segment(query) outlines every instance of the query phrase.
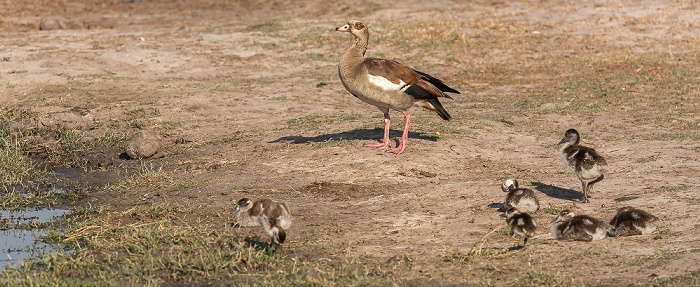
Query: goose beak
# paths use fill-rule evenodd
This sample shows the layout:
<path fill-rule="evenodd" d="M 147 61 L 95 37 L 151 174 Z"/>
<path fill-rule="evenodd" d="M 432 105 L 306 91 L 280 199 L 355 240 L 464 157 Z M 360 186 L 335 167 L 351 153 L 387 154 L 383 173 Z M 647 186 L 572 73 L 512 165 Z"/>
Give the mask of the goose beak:
<path fill-rule="evenodd" d="M 350 25 L 348 24 L 344 25 L 343 27 L 339 27 L 335 28 L 336 31 L 341 32 L 350 32 Z"/>
<path fill-rule="evenodd" d="M 560 145 L 567 142 L 567 140 L 568 139 L 564 138 L 556 145 Z"/>
<path fill-rule="evenodd" d="M 552 224 L 556 222 L 559 218 L 560 217 L 557 217 L 553 219 L 550 223 Z"/>

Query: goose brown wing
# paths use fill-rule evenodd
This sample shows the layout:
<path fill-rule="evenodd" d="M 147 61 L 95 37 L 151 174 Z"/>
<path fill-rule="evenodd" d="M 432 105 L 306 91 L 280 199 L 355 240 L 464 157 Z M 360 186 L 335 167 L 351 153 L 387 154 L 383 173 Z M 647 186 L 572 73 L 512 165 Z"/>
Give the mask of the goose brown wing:
<path fill-rule="evenodd" d="M 405 84 L 400 89 L 416 99 L 423 100 L 427 100 L 442 97 L 452 98 L 447 95 L 443 92 L 448 92 L 459 93 L 459 92 L 447 86 L 440 80 L 429 75 L 404 66 L 398 62 L 390 60 L 373 58 L 366 58 L 363 63 L 367 68 L 368 73 L 373 76 L 381 77 L 389 81 L 394 84 L 398 85 L 402 82 Z"/>

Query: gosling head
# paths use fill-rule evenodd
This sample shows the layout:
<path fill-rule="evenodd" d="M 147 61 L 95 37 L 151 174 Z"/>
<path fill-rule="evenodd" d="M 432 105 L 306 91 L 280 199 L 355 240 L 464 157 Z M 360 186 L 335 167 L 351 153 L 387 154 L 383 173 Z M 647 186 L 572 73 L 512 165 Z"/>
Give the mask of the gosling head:
<path fill-rule="evenodd" d="M 501 187 L 504 192 L 509 192 L 518 188 L 518 181 L 515 179 L 507 179 L 502 185 Z"/>
<path fill-rule="evenodd" d="M 510 207 L 506 212 L 506 218 L 510 219 L 513 216 L 519 213 L 522 213 L 517 208 L 513 207 Z"/>
<path fill-rule="evenodd" d="M 551 221 L 551 223 L 562 222 L 570 219 L 574 217 L 575 215 L 574 213 L 567 209 L 565 209 L 560 212 L 556 218 Z"/>
<path fill-rule="evenodd" d="M 563 139 L 557 144 L 560 145 L 565 143 L 569 143 L 575 145 L 579 143 L 580 139 L 580 135 L 577 130 L 574 129 L 570 129 L 565 132 Z"/>
<path fill-rule="evenodd" d="M 253 203 L 250 199 L 246 198 L 242 198 L 237 202 L 232 211 L 232 213 L 236 213 L 250 209 L 253 205 Z"/>

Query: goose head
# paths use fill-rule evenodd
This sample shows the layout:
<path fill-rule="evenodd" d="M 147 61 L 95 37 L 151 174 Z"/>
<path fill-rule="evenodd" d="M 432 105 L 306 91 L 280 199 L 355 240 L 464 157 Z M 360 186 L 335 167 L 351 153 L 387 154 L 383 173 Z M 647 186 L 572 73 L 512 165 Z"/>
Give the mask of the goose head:
<path fill-rule="evenodd" d="M 578 144 L 580 140 L 580 136 L 577 130 L 573 129 L 570 129 L 566 131 L 564 136 L 562 140 L 558 143 L 558 145 L 566 143 L 569 143 L 574 145 Z"/>
<path fill-rule="evenodd" d="M 353 19 L 343 26 L 341 27 L 336 28 L 335 30 L 341 32 L 349 32 L 358 38 L 367 39 L 369 38 L 369 34 L 367 26 L 361 20 Z"/>

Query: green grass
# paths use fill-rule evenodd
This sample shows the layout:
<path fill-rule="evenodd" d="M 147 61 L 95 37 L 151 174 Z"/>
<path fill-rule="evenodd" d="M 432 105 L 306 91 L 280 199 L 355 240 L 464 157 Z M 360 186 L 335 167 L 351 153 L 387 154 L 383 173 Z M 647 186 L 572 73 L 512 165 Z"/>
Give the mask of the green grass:
<path fill-rule="evenodd" d="M 665 261 L 677 259 L 681 258 L 681 254 L 685 251 L 673 251 L 661 250 L 652 255 L 644 256 L 640 256 L 629 259 L 622 262 L 622 265 L 629 266 L 642 266 L 646 265 L 650 270 L 664 263 L 660 261 Z"/>
<path fill-rule="evenodd" d="M 5 210 L 19 210 L 34 207 L 54 206 L 58 204 L 58 199 L 53 195 L 48 192 L 35 189 L 30 189 L 29 192 L 16 192 L 16 191 L 4 193 L 0 198 L 0 209 Z"/>
<path fill-rule="evenodd" d="M 64 217 L 66 225 L 63 232 L 46 234 L 44 241 L 57 243 L 64 251 L 44 255 L 19 266 L 11 267 L 0 273 L 5 283 L 12 285 L 110 286 L 134 284 L 152 286 L 164 283 L 218 282 L 223 281 L 236 285 L 334 285 L 384 285 L 396 282 L 395 271 L 409 268 L 401 264 L 383 263 L 371 257 L 354 257 L 349 259 L 329 258 L 301 260 L 271 252 L 264 239 L 239 235 L 235 229 L 222 229 L 202 224 L 193 226 L 182 220 L 183 215 L 193 215 L 198 210 L 177 205 L 168 204 L 139 208 L 133 208 L 125 212 L 117 212 L 102 208 L 75 209 Z M 201 216 L 211 218 L 212 214 L 204 212 Z"/>
<path fill-rule="evenodd" d="M 681 185 L 679 186 L 662 186 L 658 188 L 653 189 L 651 192 L 652 193 L 660 192 L 661 193 L 674 193 L 680 191 L 684 191 L 688 189 L 690 187 L 685 185 Z"/>
<path fill-rule="evenodd" d="M 6 192 L 12 190 L 17 185 L 23 182 L 33 174 L 33 166 L 30 160 L 25 155 L 21 144 L 15 139 L 13 139 L 8 136 L 2 136 L 0 139 L 0 188 Z"/>
<path fill-rule="evenodd" d="M 14 106 L 0 107 L 0 190 L 6 191 L 11 191 L 17 185 L 22 183 L 35 174 L 34 166 L 26 154 L 26 150 L 29 149 L 30 144 L 27 140 L 27 135 L 23 131 L 15 132 L 10 129 L 9 123 L 16 122 L 21 122 L 33 116 L 31 110 Z"/>
<path fill-rule="evenodd" d="M 342 113 L 344 114 L 320 115 L 311 115 L 287 121 L 287 129 L 302 130 L 317 130 L 334 124 L 338 122 L 345 121 L 351 121 L 356 120 L 362 118 L 362 115 L 358 114 L 348 114 Z"/>

